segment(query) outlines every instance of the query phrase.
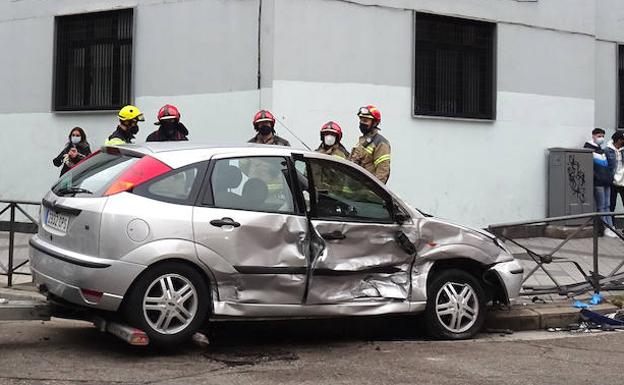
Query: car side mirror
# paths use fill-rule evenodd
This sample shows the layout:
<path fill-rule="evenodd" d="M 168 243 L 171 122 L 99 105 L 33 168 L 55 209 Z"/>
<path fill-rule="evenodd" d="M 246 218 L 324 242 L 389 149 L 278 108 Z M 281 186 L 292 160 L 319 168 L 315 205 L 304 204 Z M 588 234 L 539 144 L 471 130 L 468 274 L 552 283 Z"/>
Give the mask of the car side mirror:
<path fill-rule="evenodd" d="M 393 217 L 394 221 L 395 221 L 400 224 L 402 224 L 412 218 L 407 214 L 395 203 L 393 213 L 394 211 Z"/>

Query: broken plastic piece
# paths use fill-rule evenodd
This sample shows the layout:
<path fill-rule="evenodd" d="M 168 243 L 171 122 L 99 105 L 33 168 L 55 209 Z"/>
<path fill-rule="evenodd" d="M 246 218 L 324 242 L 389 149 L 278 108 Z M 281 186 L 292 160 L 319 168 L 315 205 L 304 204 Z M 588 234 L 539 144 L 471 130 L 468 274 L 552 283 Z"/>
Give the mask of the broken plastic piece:
<path fill-rule="evenodd" d="M 601 294 L 597 293 L 596 293 L 594 294 L 593 294 L 589 302 L 590 305 L 597 305 L 603 302 L 603 298 Z"/>

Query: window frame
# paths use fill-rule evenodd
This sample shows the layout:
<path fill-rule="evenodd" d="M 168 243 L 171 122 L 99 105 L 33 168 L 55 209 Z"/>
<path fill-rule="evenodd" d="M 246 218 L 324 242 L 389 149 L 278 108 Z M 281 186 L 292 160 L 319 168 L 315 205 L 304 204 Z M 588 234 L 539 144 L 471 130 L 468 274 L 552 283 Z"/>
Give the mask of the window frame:
<path fill-rule="evenodd" d="M 497 118 L 497 52 L 498 30 L 498 23 L 494 22 L 466 17 L 451 16 L 426 12 L 413 11 L 412 30 L 412 74 L 411 111 L 412 117 L 417 118 L 451 120 L 457 120 L 483 122 L 494 122 Z M 418 51 L 417 46 L 418 41 L 417 38 L 418 30 L 417 23 L 418 15 L 446 18 L 460 20 L 469 23 L 477 23 L 490 24 L 492 28 L 491 45 L 490 49 L 491 59 L 490 63 L 491 69 L 490 79 L 491 87 L 484 87 L 482 91 L 490 92 L 491 105 L 489 114 L 478 115 L 478 114 L 449 114 L 432 111 L 427 112 L 422 109 L 417 109 L 417 75 L 416 73 L 418 64 L 417 55 Z"/>
<path fill-rule="evenodd" d="M 196 206 L 198 199 L 205 177 L 208 166 L 206 161 L 201 161 L 171 170 L 136 187 L 132 191 L 132 193 L 143 197 L 161 202 L 189 206 Z M 193 168 L 197 168 L 198 172 L 193 183 L 189 196 L 185 199 L 180 199 L 165 197 L 160 195 L 154 194 L 149 191 L 150 186 L 166 178 Z"/>
<path fill-rule="evenodd" d="M 309 175 L 308 180 L 308 188 L 310 190 L 310 212 L 308 213 L 310 220 L 315 220 L 333 222 L 363 223 L 393 224 L 397 224 L 395 217 L 395 201 L 390 193 L 381 186 L 373 179 L 356 168 L 349 165 L 322 158 L 308 157 L 304 157 L 301 159 L 294 158 L 297 160 L 305 161 L 306 165 L 306 171 Z M 389 220 L 384 220 L 375 218 L 341 217 L 343 216 L 329 217 L 319 216 L 317 210 L 317 201 L 315 183 L 311 163 L 313 161 L 330 164 L 341 171 L 347 170 L 345 173 L 355 179 L 354 175 L 366 180 L 369 180 L 374 187 L 373 192 L 380 196 L 383 200 L 389 215 Z M 302 199 L 303 199 L 302 190 L 297 181 Z"/>
<path fill-rule="evenodd" d="M 210 159 L 201 189 L 197 198 L 197 207 L 213 208 L 223 210 L 232 210 L 250 212 L 296 216 L 305 216 L 305 211 L 301 202 L 301 193 L 298 182 L 294 177 L 295 170 L 293 161 L 291 156 L 285 155 L 238 155 L 234 156 L 228 156 Z M 247 159 L 249 158 L 282 158 L 286 160 L 287 164 L 287 183 L 290 183 L 289 187 L 291 191 L 293 206 L 293 212 L 286 212 L 259 210 L 253 210 L 241 208 L 227 208 L 215 206 L 214 195 L 212 187 L 212 176 L 217 162 L 222 161 L 236 159 Z"/>
<path fill-rule="evenodd" d="M 57 113 L 86 112 L 98 112 L 117 111 L 124 105 L 133 104 L 134 95 L 135 53 L 136 19 L 135 7 L 120 8 L 54 15 L 53 48 L 52 83 L 51 102 L 51 111 Z M 130 22 L 129 31 L 130 35 L 129 39 L 118 39 L 113 49 L 123 46 L 123 40 L 129 40 L 129 44 L 128 67 L 127 72 L 122 70 L 120 54 L 117 62 L 113 64 L 112 68 L 119 67 L 119 76 L 126 75 L 128 80 L 123 83 L 119 80 L 118 84 L 126 85 L 127 90 L 121 86 L 117 88 L 113 85 L 110 93 L 119 93 L 119 103 L 107 105 L 94 103 L 87 105 L 79 106 L 73 105 L 67 101 L 61 103 L 62 89 L 67 87 L 69 80 L 68 76 L 61 74 L 63 70 L 67 71 L 71 69 L 68 65 L 62 66 L 64 60 L 69 61 L 69 56 L 65 57 L 61 56 L 60 27 L 62 20 L 68 18 L 101 14 L 124 13 L 129 13 Z M 88 88 L 83 85 L 82 96 L 82 101 L 86 100 L 86 94 L 91 92 L 93 82 Z M 96 39 L 91 39 L 88 44 L 84 44 L 85 48 L 95 45 Z M 94 66 L 86 67 L 87 58 L 85 55 L 85 68 L 94 68 Z M 127 100 L 121 95 L 127 92 Z M 68 48 L 66 54 L 70 52 Z"/>

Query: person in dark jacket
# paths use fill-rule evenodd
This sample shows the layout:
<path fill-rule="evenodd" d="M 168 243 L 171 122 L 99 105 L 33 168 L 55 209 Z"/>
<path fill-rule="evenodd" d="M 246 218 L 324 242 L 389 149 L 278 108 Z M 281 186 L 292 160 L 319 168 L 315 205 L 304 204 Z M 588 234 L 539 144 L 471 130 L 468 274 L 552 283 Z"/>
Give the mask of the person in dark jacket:
<path fill-rule="evenodd" d="M 181 115 L 177 107 L 168 104 L 160 108 L 158 115 L 158 122 L 154 123 L 154 124 L 159 126 L 159 129 L 151 133 L 146 140 L 147 142 L 162 141 L 188 141 L 187 134 L 188 136 L 188 130 L 180 121 Z"/>
<path fill-rule="evenodd" d="M 610 192 L 613 176 L 610 170 L 605 152 L 601 146 L 604 142 L 605 131 L 600 128 L 595 128 L 592 132 L 592 140 L 585 143 L 584 148 L 591 149 L 593 152 L 594 189 L 594 198 L 596 206 L 596 212 L 609 212 L 610 206 Z M 605 223 L 611 226 L 613 225 L 611 216 L 603 216 L 602 218 Z M 617 236 L 614 232 L 607 228 L 604 232 L 605 235 L 612 237 Z"/>
<path fill-rule="evenodd" d="M 254 137 L 248 140 L 248 143 L 265 144 L 283 146 L 290 146 L 288 141 L 275 134 L 275 125 L 276 119 L 270 111 L 266 110 L 260 110 L 255 115 L 252 122 L 256 133 Z"/>
<path fill-rule="evenodd" d="M 60 177 L 82 160 L 91 154 L 90 146 L 87 140 L 86 134 L 82 128 L 78 127 L 74 127 L 69 134 L 68 141 L 58 156 L 53 159 L 53 164 L 57 167 L 62 166 Z"/>

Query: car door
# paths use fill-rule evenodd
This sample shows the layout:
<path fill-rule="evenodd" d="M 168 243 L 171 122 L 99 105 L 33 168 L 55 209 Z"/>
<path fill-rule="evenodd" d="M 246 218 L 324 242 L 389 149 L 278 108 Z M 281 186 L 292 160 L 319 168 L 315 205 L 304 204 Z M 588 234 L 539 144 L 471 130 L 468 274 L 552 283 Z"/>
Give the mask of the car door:
<path fill-rule="evenodd" d="M 204 261 L 213 272 L 218 283 L 219 301 L 267 304 L 301 304 L 305 288 L 308 246 L 307 240 L 308 223 L 303 211 L 295 204 L 289 170 L 291 163 L 288 157 L 244 157 L 213 159 L 205 185 L 203 201 L 194 210 L 194 234 L 200 260 Z"/>
<path fill-rule="evenodd" d="M 306 299 L 306 304 L 331 304 L 354 301 L 407 301 L 410 289 L 410 272 L 414 259 L 414 252 L 406 251 L 399 241 L 402 232 L 408 224 L 401 225 L 394 220 L 394 203 L 389 193 L 369 176 L 349 165 L 336 161 L 310 157 L 303 159 L 296 159 L 294 164 L 300 178 L 301 185 L 314 235 L 314 243 L 318 243 L 318 252 L 312 253 L 311 258 L 308 288 Z"/>

